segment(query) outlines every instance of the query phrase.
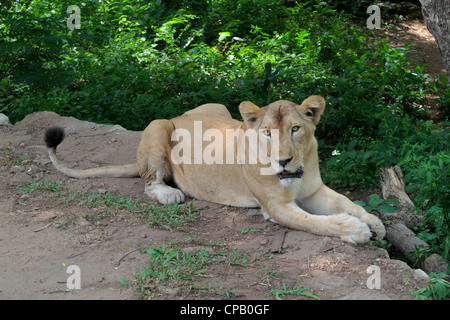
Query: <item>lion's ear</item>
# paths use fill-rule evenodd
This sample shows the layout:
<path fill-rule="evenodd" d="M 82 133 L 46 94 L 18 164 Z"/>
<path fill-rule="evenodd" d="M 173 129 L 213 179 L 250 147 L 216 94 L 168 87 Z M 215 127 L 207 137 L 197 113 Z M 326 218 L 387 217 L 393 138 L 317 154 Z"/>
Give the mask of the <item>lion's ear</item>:
<path fill-rule="evenodd" d="M 316 95 L 312 95 L 303 101 L 301 105 L 299 107 L 302 112 L 306 114 L 306 116 L 312 120 L 315 125 L 319 122 L 321 115 L 322 115 L 325 108 L 325 100 L 323 97 Z"/>
<path fill-rule="evenodd" d="M 246 122 L 251 126 L 256 123 L 262 112 L 260 108 L 253 103 L 249 101 L 243 101 L 239 106 L 240 113 L 244 120 Z"/>

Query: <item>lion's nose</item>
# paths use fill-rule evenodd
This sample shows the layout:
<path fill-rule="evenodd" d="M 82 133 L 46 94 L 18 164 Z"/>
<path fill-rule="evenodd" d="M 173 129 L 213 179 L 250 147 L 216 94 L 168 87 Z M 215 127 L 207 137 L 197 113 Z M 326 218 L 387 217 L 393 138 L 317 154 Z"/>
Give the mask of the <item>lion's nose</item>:
<path fill-rule="evenodd" d="M 292 160 L 292 156 L 291 158 L 285 159 L 283 159 L 277 160 L 280 165 L 284 167 L 285 166 Z"/>

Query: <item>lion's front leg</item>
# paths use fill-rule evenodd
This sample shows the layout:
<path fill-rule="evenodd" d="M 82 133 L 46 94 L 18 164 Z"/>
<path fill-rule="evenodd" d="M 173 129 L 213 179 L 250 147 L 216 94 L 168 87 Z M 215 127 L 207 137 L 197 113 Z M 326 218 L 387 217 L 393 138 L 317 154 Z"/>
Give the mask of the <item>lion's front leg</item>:
<path fill-rule="evenodd" d="M 323 185 L 315 194 L 308 198 L 301 201 L 301 206 L 312 213 L 323 215 L 332 215 L 346 213 L 357 218 L 368 225 L 373 234 L 373 237 L 377 240 L 383 239 L 386 233 L 384 225 L 379 218 L 372 214 L 369 214 L 365 209 L 360 206 L 355 204 L 346 197 L 338 193 L 324 185 Z"/>
<path fill-rule="evenodd" d="M 358 219 L 346 213 L 327 216 L 310 214 L 296 205 L 295 202 L 286 203 L 272 202 L 267 204 L 267 208 L 263 208 L 270 217 L 277 222 L 293 229 L 305 231 L 319 235 L 339 237 L 341 239 L 354 244 L 361 243 L 365 243 L 370 240 L 371 234 L 368 225 L 362 222 Z"/>

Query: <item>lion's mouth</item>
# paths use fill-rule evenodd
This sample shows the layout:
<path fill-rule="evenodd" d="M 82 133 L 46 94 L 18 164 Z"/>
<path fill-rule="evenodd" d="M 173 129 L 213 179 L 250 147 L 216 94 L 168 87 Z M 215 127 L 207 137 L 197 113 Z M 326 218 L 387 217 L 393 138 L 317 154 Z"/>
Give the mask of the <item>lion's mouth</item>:
<path fill-rule="evenodd" d="M 300 167 L 296 172 L 290 172 L 286 170 L 284 170 L 280 172 L 277 174 L 280 180 L 290 178 L 301 178 L 303 174 L 303 168 Z"/>

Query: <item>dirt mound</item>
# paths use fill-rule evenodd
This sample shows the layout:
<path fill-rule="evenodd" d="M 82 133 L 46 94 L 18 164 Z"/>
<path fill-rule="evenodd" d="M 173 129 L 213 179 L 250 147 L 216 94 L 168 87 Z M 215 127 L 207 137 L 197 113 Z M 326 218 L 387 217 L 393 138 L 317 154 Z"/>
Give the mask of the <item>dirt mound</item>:
<path fill-rule="evenodd" d="M 285 228 L 266 220 L 255 210 L 234 208 L 195 200 L 196 217 L 177 227 L 166 223 L 153 223 L 141 211 L 124 209 L 133 205 L 144 206 L 129 199 L 146 199 L 143 180 L 138 179 L 92 178 L 79 180 L 66 177 L 55 169 L 48 158 L 42 137 L 46 128 L 57 125 L 66 128 L 66 139 L 58 149 L 60 158 L 75 168 L 87 168 L 100 165 L 132 163 L 141 133 L 126 130 L 120 126 L 101 125 L 61 116 L 50 112 L 33 113 L 13 126 L 0 126 L 0 295 L 0 299 L 135 299 L 141 297 L 157 299 L 270 299 L 280 298 L 311 299 L 305 292 L 323 299 L 414 299 L 409 290 L 426 286 L 428 281 L 419 270 L 412 270 L 403 262 L 389 259 L 387 252 L 372 245 L 355 246 L 334 238 L 318 236 Z M 177 247 L 194 256 L 196 252 L 202 252 L 215 259 L 189 280 L 176 280 L 147 282 L 152 291 L 144 294 L 136 288 L 136 274 L 149 265 L 149 255 L 137 250 L 173 244 L 175 239 Z M 68 274 L 68 266 L 78 265 L 81 290 L 69 290 L 68 284 L 75 272 Z M 106 198 L 121 205 L 106 207 Z"/>

